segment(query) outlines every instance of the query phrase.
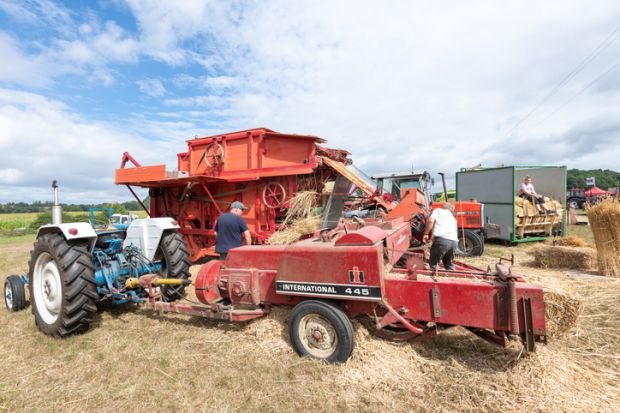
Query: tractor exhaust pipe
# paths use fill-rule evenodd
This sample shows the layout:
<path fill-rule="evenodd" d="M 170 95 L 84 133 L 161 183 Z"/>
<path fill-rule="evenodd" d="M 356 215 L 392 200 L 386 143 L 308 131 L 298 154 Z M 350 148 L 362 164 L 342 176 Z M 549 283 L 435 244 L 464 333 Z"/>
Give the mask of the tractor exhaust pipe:
<path fill-rule="evenodd" d="M 54 203 L 52 207 L 52 225 L 60 225 L 62 222 L 62 208 L 59 202 L 58 185 L 56 179 L 52 183 Z"/>
<path fill-rule="evenodd" d="M 444 196 L 444 201 L 447 202 L 448 202 L 448 197 L 446 184 L 445 180 L 445 176 L 443 172 L 439 172 L 438 174 L 440 175 L 442 180 L 442 184 Z"/>

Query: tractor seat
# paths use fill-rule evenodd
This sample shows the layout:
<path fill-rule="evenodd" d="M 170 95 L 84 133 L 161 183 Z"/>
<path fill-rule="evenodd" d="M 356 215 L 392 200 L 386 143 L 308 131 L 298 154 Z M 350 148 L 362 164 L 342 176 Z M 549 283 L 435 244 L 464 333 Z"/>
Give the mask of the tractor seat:
<path fill-rule="evenodd" d="M 126 231 L 122 230 L 115 230 L 111 231 L 107 231 L 99 233 L 94 247 L 102 248 L 102 249 L 106 248 L 109 241 L 115 239 L 125 240 L 126 235 Z"/>

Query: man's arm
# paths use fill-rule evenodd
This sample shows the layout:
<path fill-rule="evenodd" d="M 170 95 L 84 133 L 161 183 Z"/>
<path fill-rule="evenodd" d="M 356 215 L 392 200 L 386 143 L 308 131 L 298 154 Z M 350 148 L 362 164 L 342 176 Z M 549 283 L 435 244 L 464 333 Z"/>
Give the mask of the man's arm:
<path fill-rule="evenodd" d="M 431 217 L 429 217 L 426 224 L 423 237 L 423 242 L 427 242 L 429 238 L 430 233 L 434 225 L 435 221 L 435 219 Z"/>
<path fill-rule="evenodd" d="M 247 230 L 243 232 L 243 235 L 245 239 L 246 245 L 252 245 L 252 241 L 250 232 L 251 231 Z"/>

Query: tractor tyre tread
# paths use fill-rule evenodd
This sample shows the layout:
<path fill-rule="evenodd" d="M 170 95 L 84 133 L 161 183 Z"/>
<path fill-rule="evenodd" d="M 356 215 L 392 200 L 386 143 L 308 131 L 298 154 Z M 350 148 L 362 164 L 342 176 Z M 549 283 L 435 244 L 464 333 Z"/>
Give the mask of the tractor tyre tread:
<path fill-rule="evenodd" d="M 353 327 L 351 321 L 341 308 L 330 302 L 319 300 L 305 300 L 293 307 L 289 320 L 289 334 L 293 348 L 301 357 L 314 357 L 307 352 L 298 334 L 298 327 L 302 317 L 308 314 L 315 313 L 320 315 L 330 321 L 338 337 L 338 343 L 335 351 L 324 360 L 331 363 L 342 363 L 347 361 L 352 354 L 355 344 Z"/>
<path fill-rule="evenodd" d="M 39 329 L 46 334 L 57 337 L 63 337 L 74 333 L 88 330 L 93 315 L 97 310 L 95 303 L 98 299 L 91 254 L 83 244 L 68 242 L 61 234 L 55 233 L 43 235 L 37 239 L 31 252 L 28 276 L 32 308 L 32 312 L 35 317 L 35 322 Z M 33 292 L 33 274 L 38 256 L 42 253 L 46 253 L 50 255 L 56 264 L 59 272 L 62 292 L 62 303 L 58 318 L 51 324 L 46 323 L 38 312 L 37 305 Z"/>
<path fill-rule="evenodd" d="M 189 279 L 191 276 L 189 269 L 190 265 L 189 254 L 184 242 L 181 234 L 177 232 L 167 232 L 162 235 L 160 243 L 160 248 L 163 253 L 167 268 L 166 278 Z M 161 288 L 163 301 L 172 302 L 182 298 L 186 295 L 184 286 L 165 286 Z"/>
<path fill-rule="evenodd" d="M 466 253 L 459 248 L 455 251 L 456 255 L 465 256 L 481 256 L 484 252 L 484 238 L 474 231 L 470 230 L 459 230 L 458 234 L 460 239 L 463 234 L 466 239 L 473 244 L 473 246 L 470 252 Z M 459 244 L 461 242 L 459 239 Z"/>
<path fill-rule="evenodd" d="M 27 305 L 25 294 L 25 288 L 21 280 L 21 277 L 17 275 L 11 275 L 6 278 L 5 283 L 5 289 L 8 287 L 11 291 L 13 299 L 11 309 L 5 299 L 5 305 L 8 311 L 19 311 L 24 309 Z"/>

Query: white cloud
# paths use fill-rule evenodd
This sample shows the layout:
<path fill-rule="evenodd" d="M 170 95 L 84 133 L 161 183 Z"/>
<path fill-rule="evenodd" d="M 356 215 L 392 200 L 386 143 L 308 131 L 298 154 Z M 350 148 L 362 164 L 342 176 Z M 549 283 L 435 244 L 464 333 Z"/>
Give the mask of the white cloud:
<path fill-rule="evenodd" d="M 4 62 L 0 67 L 0 81 L 32 87 L 48 86 L 61 76 L 72 75 L 82 75 L 93 81 L 99 81 L 107 85 L 114 84 L 114 78 L 107 66 L 117 63 L 136 63 L 139 55 L 139 43 L 114 22 L 108 21 L 101 24 L 96 19 L 87 24 L 78 24 L 71 17 L 69 13 L 61 7 L 46 1 L 36 1 L 26 4 L 32 7 L 10 3 L 3 9 L 12 15 L 28 20 L 35 13 L 42 20 L 35 20 L 30 23 L 41 25 L 49 23 L 51 28 L 56 30 L 61 34 L 53 35 L 41 42 L 30 42 L 21 41 L 6 32 L 0 32 L 0 61 Z"/>
<path fill-rule="evenodd" d="M 551 145 L 541 145 L 541 141 L 557 141 L 555 147 L 572 147 L 568 141 L 575 131 L 585 135 L 596 121 L 619 115 L 618 88 L 588 92 L 547 120 L 550 113 L 608 67 L 620 51 L 620 41 L 613 44 L 511 136 L 507 132 L 573 68 L 615 28 L 620 14 L 620 5 L 610 1 L 594 4 L 583 0 L 569 4 L 530 2 L 509 4 L 483 1 L 463 3 L 392 2 L 389 8 L 366 2 L 281 2 L 244 3 L 242 11 L 233 3 L 226 11 L 206 2 L 193 7 L 173 9 L 175 2 L 146 3 L 129 1 L 145 36 L 153 31 L 160 17 L 168 14 L 163 35 L 168 52 L 204 63 L 208 73 L 215 70 L 233 80 L 231 94 L 185 97 L 164 101 L 167 106 L 202 107 L 221 119 L 221 126 L 236 129 L 261 125 L 289 132 L 317 134 L 329 139 L 331 145 L 349 149 L 360 164 L 372 172 L 413 166 L 450 172 L 475 164 L 528 163 L 531 158 L 550 164 L 568 163 L 581 168 L 618 166 L 612 153 L 600 147 L 591 148 L 598 156 L 584 156 L 579 152 L 560 157 Z M 176 77 L 177 85 L 208 87 L 210 76 Z M 189 38 L 213 40 L 204 51 L 190 50 L 183 42 Z M 616 148 L 617 137 L 606 148 Z M 205 24 L 196 24 L 197 18 L 205 18 Z M 180 34 L 175 34 L 175 27 L 184 27 Z M 614 128 L 610 136 L 619 136 Z"/>
<path fill-rule="evenodd" d="M 193 107 L 216 106 L 221 106 L 227 100 L 219 96 L 213 95 L 206 96 L 203 95 L 199 96 L 194 96 L 182 98 L 168 99 L 164 100 L 164 104 L 168 106 Z"/>
<path fill-rule="evenodd" d="M 239 86 L 241 83 L 240 79 L 227 75 L 205 76 L 199 76 L 197 77 L 184 74 L 176 76 L 173 80 L 174 84 L 179 87 L 188 87 L 204 89 L 210 89 L 217 90 L 228 89 Z"/>
<path fill-rule="evenodd" d="M 48 188 L 51 181 L 57 178 L 63 189 L 63 201 L 70 202 L 104 201 L 115 199 L 128 199 L 132 196 L 123 188 L 114 186 L 114 170 L 119 167 L 122 153 L 128 151 L 145 165 L 166 162 L 172 166 L 176 164 L 175 153 L 184 146 L 184 137 L 171 135 L 165 126 L 150 125 L 143 133 L 147 134 L 154 130 L 162 136 L 173 136 L 167 140 L 149 140 L 135 131 L 139 128 L 129 121 L 126 127 L 118 123 L 114 125 L 108 123 L 88 121 L 75 114 L 65 104 L 36 94 L 7 89 L 0 89 L 0 163 L 3 184 L 0 188 L 0 202 L 49 198 Z M 176 124 L 175 130 L 183 130 L 182 125 Z"/>
<path fill-rule="evenodd" d="M 22 177 L 23 176 L 23 172 L 19 170 L 12 168 L 9 168 L 5 169 L 0 169 L 0 183 L 9 184 L 17 183 Z"/>
<path fill-rule="evenodd" d="M 166 90 L 163 84 L 159 79 L 150 78 L 148 79 L 143 79 L 138 81 L 137 83 L 141 92 L 153 97 L 160 97 L 166 94 Z"/>
<path fill-rule="evenodd" d="M 614 1 L 557 3 L 530 1 L 514 3 L 481 1 L 436 3 L 395 1 L 388 5 L 359 1 L 306 1 L 222 2 L 178 0 L 163 1 L 128 0 L 129 9 L 135 16 L 138 33 L 128 33 L 117 24 L 90 18 L 80 22 L 66 10 L 53 13 L 62 33 L 43 45 L 20 43 L 15 36 L 0 32 L 0 60 L 12 65 L 0 65 L 0 81 L 45 87 L 65 74 L 79 74 L 112 86 L 119 74 L 114 65 L 143 63 L 144 58 L 161 61 L 180 72 L 167 78 L 158 73 L 137 83 L 143 93 L 165 97 L 160 106 L 133 113 L 113 124 L 82 119 L 57 100 L 11 90 L 0 102 L 0 132 L 9 132 L 10 142 L 0 134 L 0 167 L 24 172 L 16 178 L 20 185 L 35 185 L 19 162 L 37 164 L 55 149 L 65 158 L 76 145 L 81 161 L 76 167 L 54 164 L 82 177 L 105 188 L 115 164 L 108 153 L 116 157 L 128 147 L 147 163 L 174 162 L 173 154 L 184 149 L 183 140 L 196 135 L 262 126 L 285 132 L 314 134 L 329 139 L 329 146 L 350 149 L 357 164 L 372 173 L 416 167 L 452 173 L 462 166 L 529 163 L 560 164 L 583 168 L 617 168 L 617 154 L 620 150 L 620 78 L 617 69 L 555 114 L 555 110 L 608 68 L 620 54 L 620 40 L 614 42 L 514 133 L 508 134 L 512 127 L 615 28 L 620 18 L 620 4 Z M 0 6 L 27 22 L 31 8 L 0 2 Z M 101 143 L 108 140 L 101 169 L 90 152 L 102 154 Z M 152 136 L 174 144 L 146 142 L 140 136 Z M 100 135 L 96 143 L 81 144 L 80 138 Z M 52 135 L 61 143 L 49 146 L 41 137 Z M 82 181 L 71 189 L 91 193 Z M 31 159 L 25 149 L 36 146 Z M 205 68 L 196 74 L 196 64 Z M 24 158 L 13 159 L 22 150 Z"/>

